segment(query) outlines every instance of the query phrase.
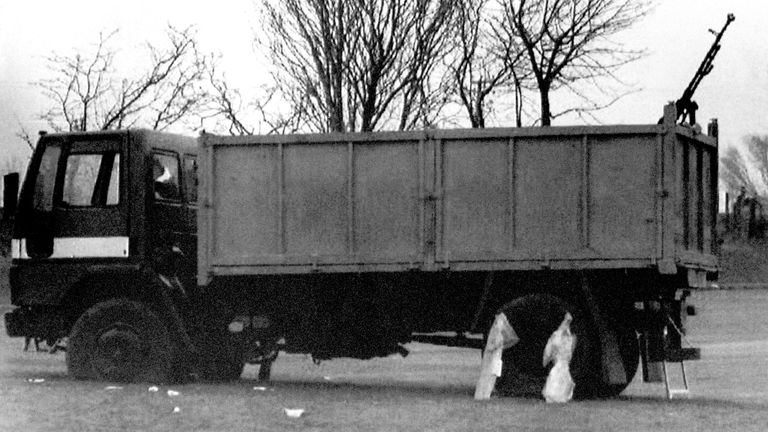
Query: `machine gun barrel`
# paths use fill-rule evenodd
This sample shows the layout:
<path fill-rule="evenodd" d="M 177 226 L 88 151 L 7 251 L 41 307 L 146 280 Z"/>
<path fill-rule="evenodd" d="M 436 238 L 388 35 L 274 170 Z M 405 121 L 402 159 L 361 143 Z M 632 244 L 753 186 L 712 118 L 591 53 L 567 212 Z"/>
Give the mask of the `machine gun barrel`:
<path fill-rule="evenodd" d="M 720 41 L 727 28 L 735 19 L 734 14 L 728 14 L 726 22 L 720 32 L 716 33 L 716 38 L 694 76 L 688 86 L 684 91 L 682 96 L 676 101 L 677 113 L 677 119 L 684 122 L 688 116 L 691 124 L 695 124 L 695 115 L 698 105 L 692 99 L 694 93 L 704 77 L 712 71 L 714 59 L 721 47 Z"/>

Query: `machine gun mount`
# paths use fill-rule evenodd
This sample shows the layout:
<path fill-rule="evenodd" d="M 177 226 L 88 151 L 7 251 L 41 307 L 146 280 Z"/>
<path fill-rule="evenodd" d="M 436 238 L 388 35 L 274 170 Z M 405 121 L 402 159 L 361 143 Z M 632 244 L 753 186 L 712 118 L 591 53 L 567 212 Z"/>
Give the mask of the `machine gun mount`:
<path fill-rule="evenodd" d="M 696 124 L 696 111 L 698 108 L 698 104 L 692 100 L 693 95 L 704 77 L 712 71 L 714 59 L 721 47 L 720 41 L 724 33 L 731 22 L 736 19 L 732 13 L 727 15 L 727 20 L 720 32 L 716 33 L 712 30 L 710 30 L 716 37 L 711 47 L 688 86 L 684 91 L 682 96 L 676 101 L 677 115 L 677 120 L 683 122 L 688 118 L 690 124 Z"/>

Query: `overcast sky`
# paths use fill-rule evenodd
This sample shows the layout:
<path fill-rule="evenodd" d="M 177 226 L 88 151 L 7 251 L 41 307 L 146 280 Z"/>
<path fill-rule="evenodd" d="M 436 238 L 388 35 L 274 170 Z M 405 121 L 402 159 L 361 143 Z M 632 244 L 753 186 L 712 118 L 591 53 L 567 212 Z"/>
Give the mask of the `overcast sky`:
<path fill-rule="evenodd" d="M 97 40 L 99 31 L 120 28 L 121 48 L 127 51 L 138 50 L 144 40 L 162 41 L 166 23 L 182 28 L 192 24 L 196 25 L 203 50 L 222 52 L 223 66 L 234 87 L 253 85 L 264 73 L 251 49 L 252 29 L 261 25 L 252 0 L 231 0 L 215 2 L 199 2 L 188 0 L 136 0 L 116 2 L 84 0 L 8 0 L 0 3 L 0 168 L 6 155 L 13 154 L 26 158 L 28 152 L 24 143 L 15 137 L 19 122 L 33 132 L 47 127 L 35 118 L 49 103 L 30 82 L 46 77 L 45 57 L 54 52 L 66 54 L 79 47 L 87 48 Z M 641 89 L 597 115 L 602 123 L 654 123 L 661 116 L 663 104 L 679 97 L 714 40 L 708 29 L 720 30 L 728 12 L 735 13 L 736 20 L 727 31 L 713 71 L 700 86 L 694 98 L 699 104 L 698 122 L 705 124 L 710 117 L 720 119 L 721 145 L 737 144 L 744 135 L 753 133 L 768 134 L 768 2 L 761 0 L 660 0 L 651 14 L 622 36 L 629 47 L 647 49 L 648 56 L 620 71 L 621 78 Z M 554 124 L 580 124 L 578 119 L 558 120 Z"/>

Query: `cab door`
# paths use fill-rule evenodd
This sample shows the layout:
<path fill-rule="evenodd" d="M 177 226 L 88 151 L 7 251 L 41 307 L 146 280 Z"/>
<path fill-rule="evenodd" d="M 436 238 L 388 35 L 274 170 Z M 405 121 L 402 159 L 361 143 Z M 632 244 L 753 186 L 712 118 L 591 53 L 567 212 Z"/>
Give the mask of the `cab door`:
<path fill-rule="evenodd" d="M 121 192 L 121 176 L 125 170 L 120 169 L 124 159 L 121 155 L 122 140 L 113 139 L 109 140 L 75 141 L 70 144 L 61 165 L 62 169 L 55 195 L 54 212 L 54 246 L 52 258 L 124 258 L 128 256 L 128 244 L 127 201 Z"/>
<path fill-rule="evenodd" d="M 179 153 L 173 150 L 153 149 L 152 153 L 153 175 L 153 194 L 152 209 L 150 215 L 150 226 L 152 231 L 153 257 L 166 265 L 176 265 L 189 262 L 194 263 L 194 250 L 188 249 L 190 232 L 187 220 L 187 207 L 182 189 Z M 164 269 L 180 276 L 185 284 L 193 282 L 186 275 L 192 273 L 187 269 L 173 267 Z M 179 256 L 174 253 L 176 249 L 180 250 L 184 259 L 178 260 Z"/>
<path fill-rule="evenodd" d="M 17 258 L 35 260 L 93 258 L 120 258 L 128 256 L 128 227 L 126 206 L 121 178 L 125 176 L 121 167 L 123 163 L 120 140 L 107 140 L 71 141 L 54 141 L 46 143 L 36 172 L 31 173 L 29 199 L 24 200 L 20 212 L 19 247 L 16 251 Z"/>
<path fill-rule="evenodd" d="M 14 303 L 37 304 L 55 304 L 73 284 L 82 278 L 90 265 L 128 258 L 129 246 L 126 183 L 124 140 L 121 135 L 100 136 L 80 136 L 48 137 L 41 140 L 36 158 L 30 168 L 20 202 L 14 237 L 13 254 L 17 268 L 14 290 Z"/>

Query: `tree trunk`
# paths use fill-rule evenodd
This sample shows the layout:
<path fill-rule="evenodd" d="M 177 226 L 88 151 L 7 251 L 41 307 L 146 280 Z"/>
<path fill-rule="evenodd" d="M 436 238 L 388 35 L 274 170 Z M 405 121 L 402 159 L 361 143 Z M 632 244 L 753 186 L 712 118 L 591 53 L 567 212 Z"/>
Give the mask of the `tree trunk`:
<path fill-rule="evenodd" d="M 540 93 L 541 113 L 541 125 L 544 127 L 551 125 L 551 111 L 549 95 L 549 84 L 540 83 L 539 86 Z"/>

